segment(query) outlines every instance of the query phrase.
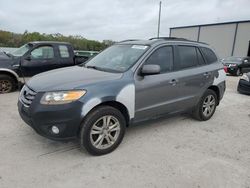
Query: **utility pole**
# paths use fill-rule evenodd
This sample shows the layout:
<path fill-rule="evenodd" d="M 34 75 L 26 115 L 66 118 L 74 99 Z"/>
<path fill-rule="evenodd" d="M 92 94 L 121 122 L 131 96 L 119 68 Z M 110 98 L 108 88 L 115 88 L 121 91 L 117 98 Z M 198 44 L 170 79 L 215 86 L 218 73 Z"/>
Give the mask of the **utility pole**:
<path fill-rule="evenodd" d="M 159 38 L 160 28 L 161 12 L 161 3 L 162 3 L 160 0 L 159 5 L 159 12 L 158 23 L 158 27 L 157 38 Z"/>

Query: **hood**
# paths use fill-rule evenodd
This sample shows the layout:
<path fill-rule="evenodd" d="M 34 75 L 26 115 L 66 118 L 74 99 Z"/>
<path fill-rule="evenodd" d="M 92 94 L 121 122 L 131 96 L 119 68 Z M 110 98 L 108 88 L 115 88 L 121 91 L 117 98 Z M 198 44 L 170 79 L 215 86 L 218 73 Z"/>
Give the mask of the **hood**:
<path fill-rule="evenodd" d="M 8 68 L 12 65 L 14 64 L 18 64 L 19 62 L 19 58 L 10 57 L 3 53 L 0 53 L 0 68 Z"/>
<path fill-rule="evenodd" d="M 80 89 L 84 89 L 84 87 L 90 84 L 92 84 L 100 82 L 104 82 L 109 80 L 113 80 L 121 78 L 123 74 L 121 73 L 112 73 L 100 71 L 88 68 L 77 66 L 73 66 L 75 67 L 70 67 L 66 68 L 58 69 L 40 74 L 37 75 L 30 79 L 27 84 L 30 88 L 37 92 L 56 91 L 65 90 Z"/>

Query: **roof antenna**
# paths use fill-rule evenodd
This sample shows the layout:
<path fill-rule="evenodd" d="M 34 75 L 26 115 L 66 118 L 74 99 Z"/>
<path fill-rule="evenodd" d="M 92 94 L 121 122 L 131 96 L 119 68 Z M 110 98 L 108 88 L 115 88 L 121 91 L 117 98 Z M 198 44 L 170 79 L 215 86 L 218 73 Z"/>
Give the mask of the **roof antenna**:
<path fill-rule="evenodd" d="M 161 12 L 161 6 L 162 2 L 160 0 L 159 5 L 159 12 L 158 23 L 158 27 L 157 38 L 159 38 L 160 28 Z"/>

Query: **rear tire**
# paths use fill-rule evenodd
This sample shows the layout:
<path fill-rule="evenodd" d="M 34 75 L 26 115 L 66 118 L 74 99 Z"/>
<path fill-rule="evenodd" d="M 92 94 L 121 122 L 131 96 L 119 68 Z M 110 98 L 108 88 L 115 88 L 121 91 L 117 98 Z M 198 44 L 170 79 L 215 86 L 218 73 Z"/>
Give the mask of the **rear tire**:
<path fill-rule="evenodd" d="M 9 93 L 15 90 L 16 88 L 16 83 L 14 79 L 11 76 L 3 74 L 1 75 L 0 76 L 0 94 Z"/>
<path fill-rule="evenodd" d="M 236 76 L 240 76 L 241 74 L 241 72 L 240 68 L 238 68 L 235 73 Z"/>
<path fill-rule="evenodd" d="M 124 117 L 122 113 L 118 110 L 112 107 L 108 106 L 100 106 L 89 113 L 83 122 L 82 127 L 80 133 L 80 144 L 81 148 L 85 148 L 90 154 L 95 155 L 103 155 L 111 152 L 115 150 L 119 145 L 123 139 L 125 132 L 126 126 L 126 122 Z"/>
<path fill-rule="evenodd" d="M 218 103 L 218 98 L 216 94 L 213 90 L 209 89 L 207 89 L 203 96 L 201 98 L 193 113 L 193 117 L 198 120 L 203 121 L 209 120 L 213 115 L 216 109 L 216 107 Z"/>

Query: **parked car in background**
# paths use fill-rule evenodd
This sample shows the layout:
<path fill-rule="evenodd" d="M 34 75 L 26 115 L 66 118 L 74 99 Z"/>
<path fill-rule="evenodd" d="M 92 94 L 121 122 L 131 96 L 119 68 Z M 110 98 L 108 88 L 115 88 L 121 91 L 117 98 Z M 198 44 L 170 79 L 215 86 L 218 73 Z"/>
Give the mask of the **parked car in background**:
<path fill-rule="evenodd" d="M 7 93 L 15 90 L 19 84 L 24 82 L 23 79 L 25 77 L 31 77 L 42 72 L 48 71 L 54 69 L 71 66 L 77 65 L 84 62 L 88 59 L 87 57 L 77 56 L 74 53 L 71 44 L 63 42 L 57 42 L 47 41 L 49 42 L 41 41 L 36 42 L 31 42 L 24 45 L 11 53 L 2 52 L 0 55 L 0 93 Z"/>
<path fill-rule="evenodd" d="M 227 72 L 230 74 L 238 76 L 245 72 L 250 72 L 250 57 L 227 57 L 229 58 L 222 59 L 222 63 L 227 67 Z"/>
<path fill-rule="evenodd" d="M 239 93 L 246 94 L 250 95 L 250 72 L 248 73 L 243 74 L 243 75 L 240 79 L 238 84 L 238 88 L 237 89 Z"/>
<path fill-rule="evenodd" d="M 20 117 L 39 134 L 45 137 L 56 140 L 63 140 L 73 138 L 79 138 L 81 147 L 85 147 L 87 151 L 94 155 L 106 154 L 113 151 L 121 142 L 125 133 L 125 128 L 134 123 L 178 113 L 189 112 L 198 120 L 205 121 L 212 117 L 224 94 L 225 88 L 225 74 L 222 63 L 218 59 L 213 50 L 206 44 L 175 38 L 157 38 L 144 41 L 138 40 L 129 40 L 118 43 L 110 47 L 91 59 L 84 65 L 51 71 L 37 75 L 28 81 L 21 91 L 18 106 Z"/>
<path fill-rule="evenodd" d="M 98 54 L 100 52 L 96 51 L 86 51 L 78 50 L 74 50 L 75 55 L 80 56 L 81 56 L 85 57 L 90 58 Z"/>

